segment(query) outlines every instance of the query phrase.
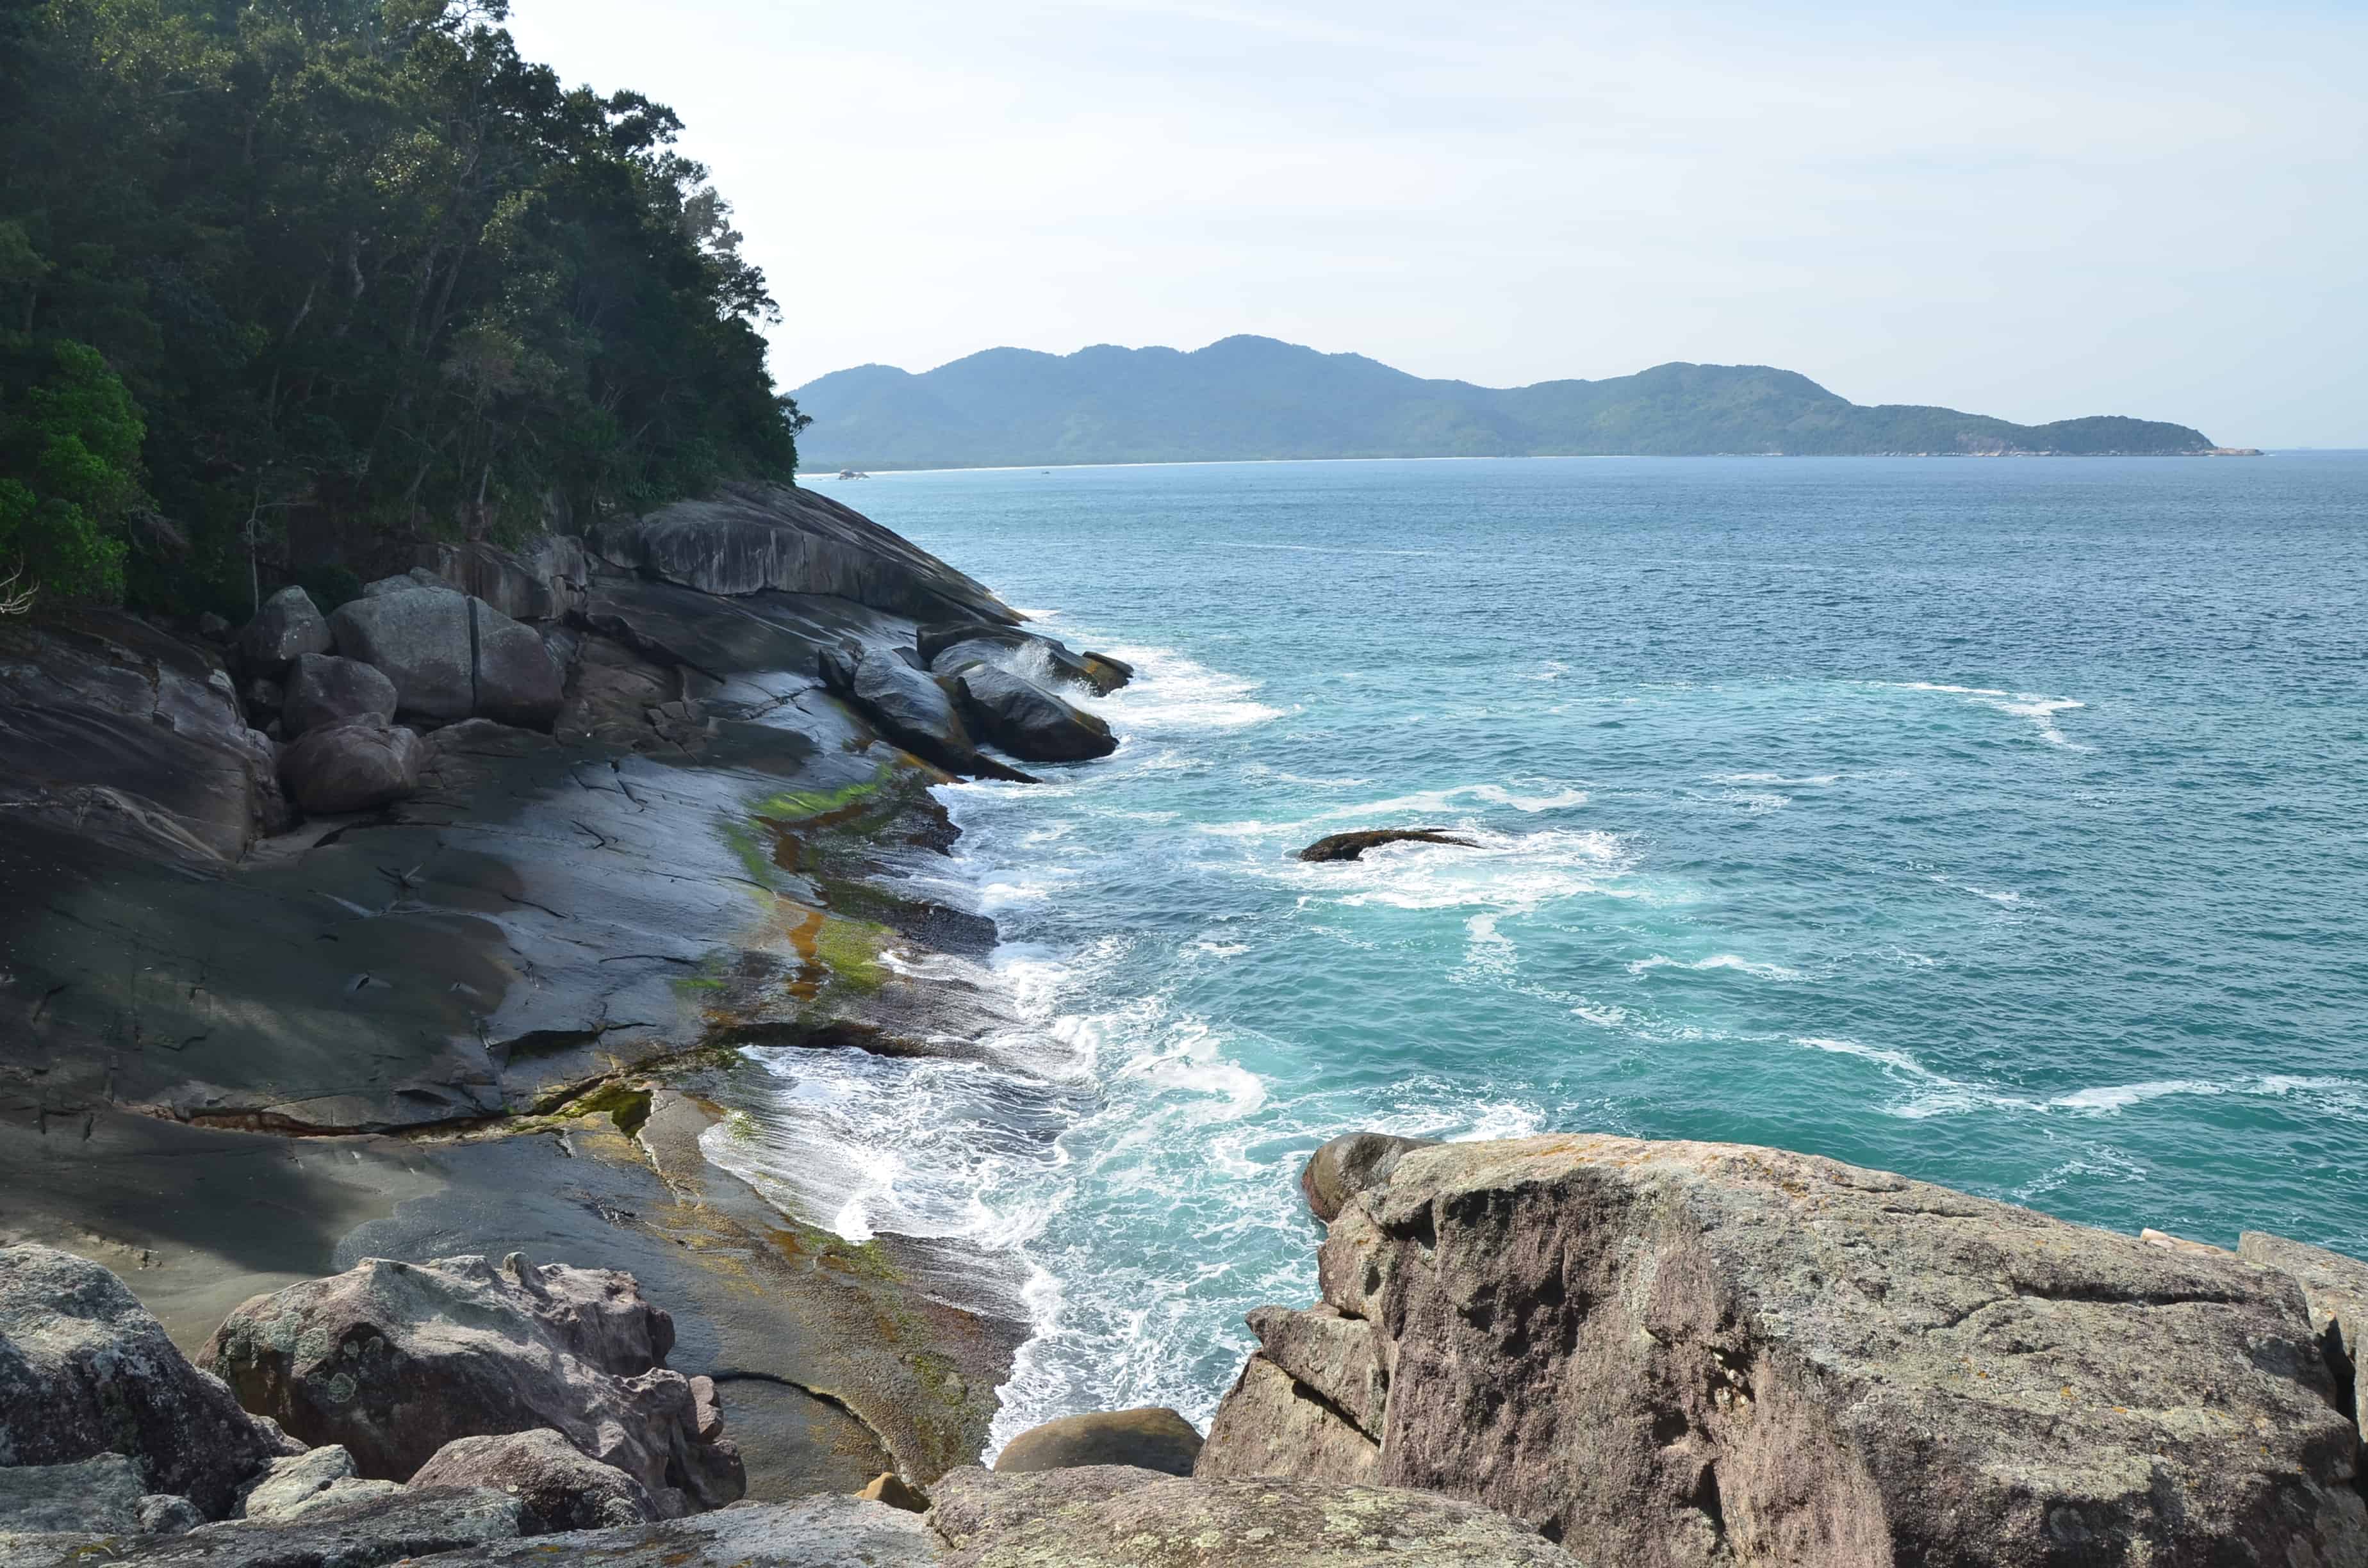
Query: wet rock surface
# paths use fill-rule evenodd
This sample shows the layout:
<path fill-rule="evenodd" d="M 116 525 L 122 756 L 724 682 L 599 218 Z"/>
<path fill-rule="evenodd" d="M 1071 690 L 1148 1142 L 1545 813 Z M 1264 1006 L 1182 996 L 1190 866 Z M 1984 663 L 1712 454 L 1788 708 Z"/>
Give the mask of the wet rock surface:
<path fill-rule="evenodd" d="M 1077 1415 L 1042 1424 L 1015 1437 L 1003 1450 L 993 1468 L 997 1474 L 1021 1474 L 1092 1465 L 1123 1465 L 1176 1475 L 1190 1475 L 1202 1446 L 1201 1435 L 1178 1413 L 1167 1407 L 1145 1407 L 1125 1411 Z"/>
<path fill-rule="evenodd" d="M 928 1528 L 948 1548 L 943 1561 L 951 1568 L 1568 1568 L 1575 1558 L 1522 1523 L 1473 1505 L 1417 1491 L 1288 1483 L 1190 1480 L 1127 1467 L 1101 1466 L 1011 1477 L 970 1468 L 946 1477 L 938 1487 Z"/>
<path fill-rule="evenodd" d="M 1304 862 L 1355 861 L 1370 849 L 1398 843 L 1417 843 L 1476 848 L 1474 841 L 1440 828 L 1415 829 L 1361 830 L 1326 836 L 1301 850 L 1295 858 Z"/>
<path fill-rule="evenodd" d="M 742 1496 L 746 1480 L 735 1447 L 701 1437 L 689 1379 L 664 1367 L 673 1324 L 622 1273 L 531 1265 L 515 1253 L 497 1266 L 480 1256 L 446 1258 L 421 1265 L 370 1258 L 350 1271 L 248 1302 L 222 1325 L 200 1358 L 250 1409 L 271 1416 L 301 1441 L 343 1445 L 362 1479 L 406 1482 L 453 1440 L 552 1427 L 582 1452 L 631 1476 L 666 1517 L 721 1506 Z"/>
<path fill-rule="evenodd" d="M 980 736 L 1020 760 L 1031 762 L 1076 762 L 1108 756 L 1119 744 L 1105 722 L 1030 681 L 997 665 L 973 662 L 942 677 L 951 686 L 964 715 Z"/>
<path fill-rule="evenodd" d="M 2368 1557 L 2351 1432 L 2294 1286 L 2234 1257 L 2178 1252 L 1887 1175 L 1763 1148 L 1575 1136 L 1444 1145 L 1405 1154 L 1386 1183 L 1354 1198 L 1333 1223 L 1319 1266 L 1326 1305 L 1369 1333 L 1388 1389 L 1375 1439 L 1382 1480 L 1476 1499 L 1541 1527 L 1585 1558 L 1634 1564 L 1792 1563 L 2353 1562 Z M 1247 1377 L 1215 1422 L 1201 1467 L 1285 1462 L 1268 1379 Z M 1354 1358 L 1331 1352 L 1300 1360 L 1305 1400 L 1355 1426 Z"/>
<path fill-rule="evenodd" d="M 144 1493 L 188 1497 L 210 1519 L 230 1513 L 242 1486 L 277 1455 L 277 1443 L 236 1403 L 223 1383 L 192 1366 L 152 1315 L 113 1274 L 85 1259 L 42 1245 L 0 1247 L 0 1466 L 70 1465 L 116 1452 L 136 1463 Z"/>
<path fill-rule="evenodd" d="M 915 649 L 930 672 L 948 676 L 973 662 L 1004 665 L 1040 685 L 1072 683 L 1105 696 L 1127 684 L 1133 675 L 1133 666 L 1102 654 L 1075 653 L 1062 641 L 1015 627 L 986 626 L 973 622 L 952 622 L 923 627 L 916 633 Z"/>

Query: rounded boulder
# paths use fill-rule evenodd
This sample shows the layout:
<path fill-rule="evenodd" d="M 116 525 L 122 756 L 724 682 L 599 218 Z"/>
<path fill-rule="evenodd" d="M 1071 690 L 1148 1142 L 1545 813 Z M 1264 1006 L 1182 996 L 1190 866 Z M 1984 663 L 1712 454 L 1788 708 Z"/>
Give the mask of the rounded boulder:
<path fill-rule="evenodd" d="M 1025 1474 L 1099 1465 L 1121 1465 L 1178 1476 L 1190 1476 L 1202 1446 L 1202 1436 L 1178 1413 L 1167 1407 L 1144 1407 L 1124 1411 L 1079 1415 L 1046 1422 L 1019 1436 L 1002 1451 L 994 1467 L 996 1474 Z"/>

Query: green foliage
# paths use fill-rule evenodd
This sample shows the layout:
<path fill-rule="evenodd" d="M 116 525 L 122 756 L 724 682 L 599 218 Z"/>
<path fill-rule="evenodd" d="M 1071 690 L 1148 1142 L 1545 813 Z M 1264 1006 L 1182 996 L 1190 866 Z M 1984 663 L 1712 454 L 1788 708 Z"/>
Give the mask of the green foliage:
<path fill-rule="evenodd" d="M 144 425 L 125 386 L 96 351 L 82 343 L 64 340 L 35 347 L 19 345 L 0 357 L 0 575 L 14 575 L 49 600 L 112 600 L 121 593 L 126 520 L 145 500 L 138 479 Z"/>
<path fill-rule="evenodd" d="M 378 537 L 504 537 L 539 527 L 550 510 L 651 506 L 730 477 L 788 477 L 800 416 L 769 381 L 758 325 L 778 313 L 704 168 L 672 151 L 680 120 L 641 95 L 565 87 L 550 69 L 521 59 L 492 0 L 0 0 L 0 328 L 21 339 L 86 344 L 105 358 L 145 415 L 144 473 L 158 507 L 188 540 L 184 555 L 142 544 L 129 562 L 133 597 L 159 605 L 244 608 L 250 553 L 313 562 L 353 556 Z M 11 454 L 7 476 L 40 495 Z"/>

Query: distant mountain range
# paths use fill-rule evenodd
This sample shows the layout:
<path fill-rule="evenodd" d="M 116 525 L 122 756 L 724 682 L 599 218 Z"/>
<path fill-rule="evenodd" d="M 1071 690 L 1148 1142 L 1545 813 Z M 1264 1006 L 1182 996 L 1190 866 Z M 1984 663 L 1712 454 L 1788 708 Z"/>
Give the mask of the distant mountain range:
<path fill-rule="evenodd" d="M 1101 346 L 1062 357 L 1008 347 L 984 351 L 918 375 L 878 364 L 831 373 L 796 390 L 798 405 L 814 420 L 799 442 L 805 469 L 885 469 L 1365 457 L 1942 453 L 2179 454 L 2209 451 L 2214 444 L 2192 427 L 2105 415 L 2032 426 L 1939 407 L 1854 404 L 1797 373 L 1766 367 L 1673 363 L 1604 381 L 1560 381 L 1506 390 L 1416 377 L 1355 354 L 1328 354 L 1268 338 L 1242 335 L 1192 352 Z"/>

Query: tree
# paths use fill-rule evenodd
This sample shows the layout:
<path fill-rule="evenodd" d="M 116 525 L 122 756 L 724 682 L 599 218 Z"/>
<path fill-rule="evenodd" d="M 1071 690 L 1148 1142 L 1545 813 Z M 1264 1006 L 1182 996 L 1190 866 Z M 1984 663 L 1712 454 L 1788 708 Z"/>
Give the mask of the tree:
<path fill-rule="evenodd" d="M 123 384 L 94 348 L 74 341 L 47 345 L 51 373 L 0 403 L 0 572 L 54 599 L 112 600 L 122 593 L 127 524 L 134 510 L 147 503 L 139 480 L 140 449 L 146 432 L 138 409 Z"/>

